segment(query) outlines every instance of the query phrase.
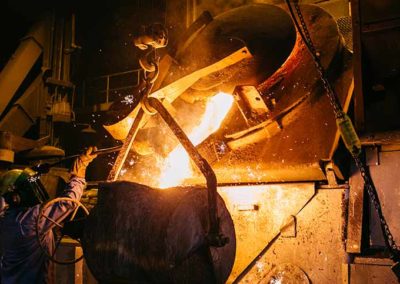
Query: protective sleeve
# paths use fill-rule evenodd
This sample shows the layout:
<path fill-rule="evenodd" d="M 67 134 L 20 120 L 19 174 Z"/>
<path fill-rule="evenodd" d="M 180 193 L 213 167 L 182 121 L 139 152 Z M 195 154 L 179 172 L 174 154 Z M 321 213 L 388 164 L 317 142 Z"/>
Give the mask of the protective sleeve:
<path fill-rule="evenodd" d="M 42 217 L 40 221 L 39 228 L 42 234 L 47 232 L 57 224 L 55 222 L 59 223 L 63 221 L 75 208 L 75 204 L 71 202 L 67 201 L 60 201 L 55 203 L 51 206 L 46 209 L 44 213 L 46 217 Z M 67 197 L 76 200 L 80 200 L 84 189 L 86 185 L 85 178 L 73 177 L 67 185 L 63 192 L 59 197 Z"/>

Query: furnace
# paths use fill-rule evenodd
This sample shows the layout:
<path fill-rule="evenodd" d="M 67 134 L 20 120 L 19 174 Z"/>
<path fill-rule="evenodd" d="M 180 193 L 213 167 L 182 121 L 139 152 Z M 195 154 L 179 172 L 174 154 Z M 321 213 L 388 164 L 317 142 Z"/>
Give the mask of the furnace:
<path fill-rule="evenodd" d="M 66 222 L 51 220 L 58 228 L 60 240 L 54 253 L 42 252 L 56 264 L 51 271 L 57 283 L 364 283 L 398 283 L 400 259 L 398 217 L 399 182 L 395 179 L 399 163 L 399 62 L 398 58 L 400 6 L 394 1 L 350 0 L 304 1 L 226 1 L 138 0 L 92 5 L 75 1 L 34 7 L 27 1 L 20 7 L 8 2 L 9 19 L 22 39 L 14 55 L 2 48 L 0 62 L 0 165 L 3 169 L 30 168 L 35 179 L 40 179 L 50 198 L 56 197 L 70 177 L 68 169 L 71 157 L 76 158 L 79 148 L 96 145 L 98 157 L 88 168 L 86 189 Z M 41 210 L 36 225 L 49 217 Z M 23 19 L 18 27 L 12 16 Z M 56 199 L 40 207 L 45 208 L 60 200 Z M 37 239 L 43 238 L 36 228 Z"/>

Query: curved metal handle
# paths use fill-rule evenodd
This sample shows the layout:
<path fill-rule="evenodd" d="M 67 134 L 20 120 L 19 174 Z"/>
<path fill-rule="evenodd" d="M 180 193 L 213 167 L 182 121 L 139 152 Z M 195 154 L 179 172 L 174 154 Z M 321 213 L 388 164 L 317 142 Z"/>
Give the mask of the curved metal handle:
<path fill-rule="evenodd" d="M 213 246 L 224 246 L 228 240 L 219 234 L 219 224 L 217 214 L 217 179 L 213 170 L 209 164 L 200 154 L 184 132 L 169 113 L 160 100 L 149 96 L 148 100 L 148 104 L 157 111 L 177 138 L 195 164 L 200 170 L 206 179 L 208 192 L 208 210 L 210 226 L 210 230 L 208 238 L 209 244 Z"/>

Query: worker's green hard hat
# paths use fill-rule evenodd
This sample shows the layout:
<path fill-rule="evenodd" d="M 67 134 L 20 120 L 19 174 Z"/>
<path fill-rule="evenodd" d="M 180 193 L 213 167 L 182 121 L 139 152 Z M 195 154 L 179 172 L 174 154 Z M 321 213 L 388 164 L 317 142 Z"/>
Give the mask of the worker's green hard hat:
<path fill-rule="evenodd" d="M 2 195 L 9 191 L 15 190 L 14 189 L 15 187 L 15 183 L 20 176 L 22 174 L 23 170 L 17 169 L 12 169 L 14 170 L 10 170 L 4 173 L 0 176 L 0 194 Z"/>
<path fill-rule="evenodd" d="M 29 168 L 23 169 L 16 169 L 10 170 L 4 173 L 0 177 L 0 195 L 5 196 L 12 194 L 18 194 L 21 201 L 21 206 L 30 207 L 48 200 L 48 195 L 44 187 L 40 181 L 39 177 L 36 172 Z"/>

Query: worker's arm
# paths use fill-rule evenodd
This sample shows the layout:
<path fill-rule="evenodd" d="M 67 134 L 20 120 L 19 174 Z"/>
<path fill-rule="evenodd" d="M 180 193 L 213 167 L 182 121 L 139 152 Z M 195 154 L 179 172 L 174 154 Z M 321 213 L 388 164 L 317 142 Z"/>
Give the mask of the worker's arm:
<path fill-rule="evenodd" d="M 67 185 L 63 192 L 59 197 L 65 197 L 70 198 L 74 200 L 80 200 L 81 197 L 86 184 L 85 177 L 86 169 L 88 165 L 96 156 L 91 153 L 97 149 L 90 147 L 85 153 L 76 159 L 71 170 L 72 177 L 70 181 Z M 56 225 L 56 223 L 60 224 L 76 207 L 74 203 L 70 201 L 60 201 L 55 203 L 49 207 L 43 212 L 43 216 L 40 220 L 40 224 L 39 228 L 42 234 L 45 233 Z"/>
<path fill-rule="evenodd" d="M 56 223 L 61 224 L 62 222 L 76 207 L 75 203 L 68 201 L 58 201 L 51 206 L 47 207 L 42 216 L 40 220 L 40 224 L 39 228 L 41 233 L 45 233 L 56 225 Z M 85 178 L 73 177 L 67 185 L 63 192 L 59 197 L 65 197 L 70 198 L 76 200 L 80 200 L 84 189 L 86 185 Z"/>
<path fill-rule="evenodd" d="M 39 234 L 43 235 L 51 229 L 57 225 L 53 221 L 59 223 L 67 217 L 71 211 L 75 208 L 73 202 L 57 202 L 52 206 L 48 207 L 44 213 L 47 218 L 43 217 L 40 218 L 39 230 Z M 34 237 L 36 234 L 36 226 L 42 205 L 39 204 L 22 212 L 17 216 L 17 221 L 20 225 L 20 229 L 23 235 L 27 237 Z M 60 197 L 66 197 L 74 199 L 79 200 L 81 196 L 86 183 L 84 178 L 72 177 Z"/>

